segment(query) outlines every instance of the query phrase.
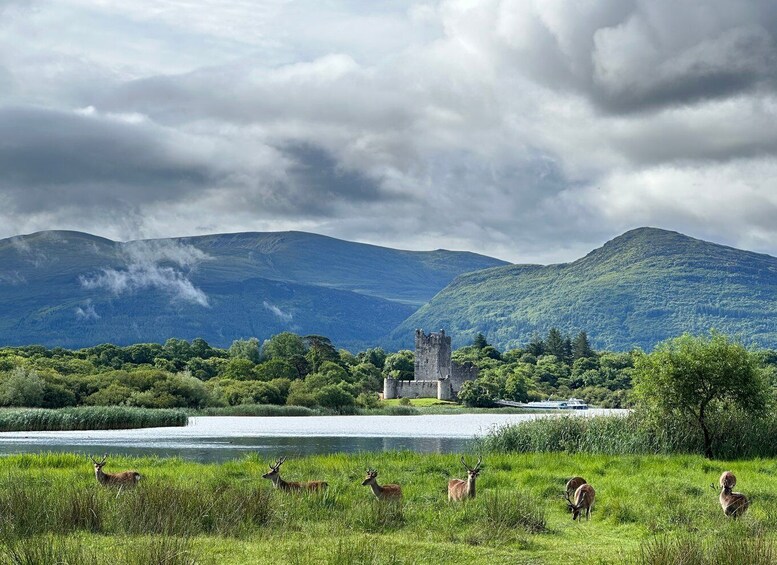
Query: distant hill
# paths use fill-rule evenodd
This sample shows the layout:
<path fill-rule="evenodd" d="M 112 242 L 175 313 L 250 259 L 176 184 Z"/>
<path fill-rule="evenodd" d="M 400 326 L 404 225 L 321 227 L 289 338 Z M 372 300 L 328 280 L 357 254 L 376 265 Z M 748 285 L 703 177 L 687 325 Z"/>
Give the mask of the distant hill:
<path fill-rule="evenodd" d="M 556 265 L 508 265 L 461 275 L 391 333 L 390 340 L 394 346 L 407 346 L 414 328 L 434 329 L 446 328 L 458 345 L 468 344 L 479 330 L 499 348 L 515 347 L 527 343 L 535 332 L 544 335 L 553 325 L 571 334 L 584 329 L 597 347 L 618 350 L 641 347 L 649 351 L 657 342 L 687 332 L 706 332 L 712 328 L 729 334 L 740 335 L 745 342 L 768 347 L 777 347 L 777 258 L 702 241 L 674 232 L 650 228 L 640 228 L 623 234 L 575 262 Z"/>
<path fill-rule="evenodd" d="M 50 231 L 0 240 L 0 345 L 17 345 L 36 343 L 52 346 L 79 347 L 105 342 L 121 344 L 151 341 L 161 342 L 171 337 L 190 339 L 201 336 L 214 345 L 227 346 L 236 338 L 252 336 L 264 338 L 285 330 L 306 334 L 314 333 L 329 336 L 339 347 L 372 345 L 460 274 L 507 263 L 473 253 L 445 251 L 415 252 L 391 249 L 298 232 L 226 234 L 120 243 L 80 232 Z"/>

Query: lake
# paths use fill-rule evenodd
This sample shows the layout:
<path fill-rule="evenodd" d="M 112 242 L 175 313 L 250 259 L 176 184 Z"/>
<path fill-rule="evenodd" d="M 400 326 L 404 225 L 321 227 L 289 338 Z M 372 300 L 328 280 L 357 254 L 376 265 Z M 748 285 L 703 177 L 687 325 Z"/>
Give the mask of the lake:
<path fill-rule="evenodd" d="M 216 462 L 239 458 L 255 452 L 264 457 L 322 454 L 341 452 L 368 452 L 406 449 L 426 453 L 466 452 L 474 437 L 486 434 L 491 427 L 527 421 L 547 414 L 503 414 L 482 413 L 474 414 L 398 416 L 220 417 L 191 417 L 187 427 L 154 428 L 119 430 L 53 432 L 8 432 L 0 434 L 0 454 L 50 452 L 71 452 L 96 455 L 104 453 L 140 456 L 178 457 L 204 462 Z M 573 417 L 625 413 L 625 410 L 589 410 L 562 413 Z"/>

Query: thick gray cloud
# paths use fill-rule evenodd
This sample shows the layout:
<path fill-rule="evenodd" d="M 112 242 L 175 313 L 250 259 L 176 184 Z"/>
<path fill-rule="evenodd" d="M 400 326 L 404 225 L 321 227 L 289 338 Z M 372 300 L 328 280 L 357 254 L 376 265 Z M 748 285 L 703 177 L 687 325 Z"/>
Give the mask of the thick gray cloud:
<path fill-rule="evenodd" d="M 571 260 L 623 230 L 642 225 L 654 225 L 777 254 L 777 227 L 770 221 L 777 206 L 770 182 L 777 170 L 777 7 L 769 0 L 686 2 L 667 0 L 456 0 L 387 2 L 219 1 L 209 0 L 0 2 L 0 232 L 0 236 L 49 228 L 79 229 L 117 238 L 182 235 L 214 231 L 302 229 L 379 244 L 413 248 L 464 248 L 521 261 Z M 186 282 L 147 268 L 132 275 L 170 288 Z"/>

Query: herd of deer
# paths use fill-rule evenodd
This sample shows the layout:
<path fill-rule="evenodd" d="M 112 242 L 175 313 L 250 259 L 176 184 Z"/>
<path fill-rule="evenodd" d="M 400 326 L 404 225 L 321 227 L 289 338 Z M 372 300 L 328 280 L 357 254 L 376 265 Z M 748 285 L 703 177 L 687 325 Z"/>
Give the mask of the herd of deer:
<path fill-rule="evenodd" d="M 577 476 L 567 481 L 564 496 L 574 521 L 584 514 L 589 521 L 595 498 L 595 489 L 581 477 Z M 749 506 L 749 501 L 744 494 L 731 491 L 736 483 L 736 476 L 727 470 L 721 476 L 719 481 L 721 489 L 719 500 L 725 515 L 735 518 L 742 516 Z M 475 497 L 476 480 L 481 470 L 482 456 L 474 467 L 469 467 L 462 456 L 461 462 L 468 472 L 467 480 L 453 479 L 448 482 L 448 501 L 456 501 Z M 328 487 L 328 483 L 324 481 L 298 482 L 286 481 L 280 477 L 280 468 L 287 458 L 281 456 L 262 477 L 271 480 L 274 487 L 284 491 L 319 491 Z M 97 481 L 103 486 L 134 487 L 141 477 L 139 472 L 131 470 L 110 474 L 103 471 L 107 458 L 107 454 L 99 461 L 90 456 L 93 463 Z M 370 468 L 361 484 L 365 486 L 370 486 L 375 497 L 380 500 L 399 500 L 402 496 L 401 485 L 393 484 L 378 485 L 377 481 L 378 471 Z"/>

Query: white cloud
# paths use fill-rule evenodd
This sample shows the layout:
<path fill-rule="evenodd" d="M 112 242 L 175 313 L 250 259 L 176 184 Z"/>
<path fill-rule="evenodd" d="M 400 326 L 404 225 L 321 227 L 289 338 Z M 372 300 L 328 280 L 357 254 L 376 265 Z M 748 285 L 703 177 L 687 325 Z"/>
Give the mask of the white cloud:
<path fill-rule="evenodd" d="M 208 259 L 208 255 L 191 245 L 166 241 L 144 242 L 130 242 L 124 246 L 126 269 L 103 269 L 101 273 L 93 275 L 82 275 L 80 279 L 81 285 L 87 290 L 106 290 L 117 296 L 127 293 L 132 293 L 148 289 L 164 290 L 175 300 L 197 304 L 204 307 L 209 307 L 208 296 L 188 279 L 188 274 L 201 262 Z"/>
<path fill-rule="evenodd" d="M 264 308 L 268 310 L 274 314 L 277 318 L 283 322 L 288 323 L 293 320 L 293 315 L 284 311 L 278 307 L 266 301 L 263 301 Z"/>

